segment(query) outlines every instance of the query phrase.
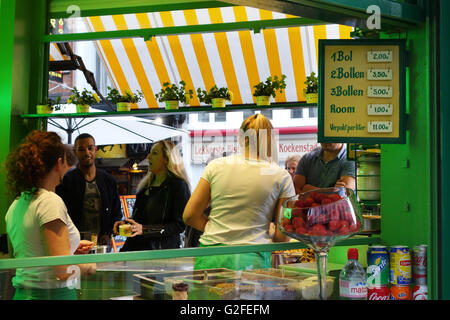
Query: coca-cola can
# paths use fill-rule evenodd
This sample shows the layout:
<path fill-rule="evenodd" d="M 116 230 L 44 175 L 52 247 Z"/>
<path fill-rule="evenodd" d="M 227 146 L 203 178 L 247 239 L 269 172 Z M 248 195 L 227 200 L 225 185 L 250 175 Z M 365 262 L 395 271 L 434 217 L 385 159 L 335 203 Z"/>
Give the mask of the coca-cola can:
<path fill-rule="evenodd" d="M 368 287 L 368 300 L 390 300 L 390 290 L 387 284 L 382 286 L 376 286 Z"/>
<path fill-rule="evenodd" d="M 413 300 L 428 300 L 428 292 L 427 285 L 415 285 L 413 289 Z"/>
<path fill-rule="evenodd" d="M 413 275 L 414 283 L 417 285 L 426 285 L 427 283 L 427 245 L 418 245 L 413 248 Z"/>

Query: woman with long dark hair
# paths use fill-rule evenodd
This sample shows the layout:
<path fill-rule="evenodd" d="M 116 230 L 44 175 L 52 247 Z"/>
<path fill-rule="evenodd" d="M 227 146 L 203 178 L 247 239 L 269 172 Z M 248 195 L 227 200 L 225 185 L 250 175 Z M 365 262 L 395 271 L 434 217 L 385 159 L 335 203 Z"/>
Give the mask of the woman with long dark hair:
<path fill-rule="evenodd" d="M 5 164 L 7 172 L 7 185 L 15 199 L 9 208 L 5 218 L 7 231 L 11 246 L 12 255 L 16 258 L 69 255 L 88 252 L 92 246 L 92 242 L 80 241 L 80 235 L 67 212 L 67 209 L 62 199 L 55 193 L 55 189 L 69 168 L 66 160 L 65 149 L 60 137 L 54 132 L 47 132 L 33 131 L 26 137 L 24 142 L 15 150 L 8 155 Z M 95 272 L 96 268 L 95 264 L 81 264 L 74 266 L 68 266 L 62 265 L 50 267 L 17 268 L 15 276 L 12 280 L 15 291 L 14 299 L 18 300 L 27 299 L 77 299 L 75 286 L 78 279 L 74 275 L 79 267 L 80 274 L 91 274 Z"/>

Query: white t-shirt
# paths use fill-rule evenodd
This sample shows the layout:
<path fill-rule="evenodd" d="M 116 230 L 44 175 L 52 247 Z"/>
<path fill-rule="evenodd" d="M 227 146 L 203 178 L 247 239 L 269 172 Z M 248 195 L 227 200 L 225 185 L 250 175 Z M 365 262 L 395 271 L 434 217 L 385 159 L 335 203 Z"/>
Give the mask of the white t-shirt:
<path fill-rule="evenodd" d="M 80 235 L 78 230 L 68 214 L 67 209 L 63 201 L 56 193 L 48 191 L 44 189 L 39 189 L 36 195 L 32 195 L 24 193 L 11 204 L 5 217 L 7 230 L 13 248 L 14 258 L 39 257 L 46 256 L 47 254 L 44 244 L 42 226 L 49 222 L 59 219 L 68 226 L 71 253 L 74 253 L 80 242 Z M 45 289 L 66 287 L 75 285 L 71 279 L 68 281 L 57 281 L 52 267 L 34 267 L 32 268 L 17 268 L 16 275 L 13 279 L 13 285 L 16 287 L 39 288 Z"/>
<path fill-rule="evenodd" d="M 208 164 L 201 177 L 209 182 L 211 190 L 211 212 L 203 234 L 200 239 L 200 243 L 204 245 L 225 244 L 229 245 L 248 244 L 262 244 L 271 242 L 269 235 L 269 225 L 273 218 L 275 208 L 280 198 L 287 198 L 295 195 L 292 179 L 288 172 L 275 164 L 264 161 L 252 160 L 246 160 L 240 156 L 233 156 L 215 159 Z"/>

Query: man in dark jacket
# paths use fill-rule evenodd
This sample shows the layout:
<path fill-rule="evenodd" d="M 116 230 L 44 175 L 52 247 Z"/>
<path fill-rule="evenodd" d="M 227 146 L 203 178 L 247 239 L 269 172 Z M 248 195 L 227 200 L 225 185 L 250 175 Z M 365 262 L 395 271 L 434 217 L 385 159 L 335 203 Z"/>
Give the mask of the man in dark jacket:
<path fill-rule="evenodd" d="M 76 168 L 68 172 L 64 177 L 62 182 L 56 189 L 56 193 L 61 196 L 65 203 L 69 214 L 72 220 L 80 232 L 90 232 L 98 235 L 98 245 L 108 244 L 113 230 L 114 223 L 122 218 L 120 199 L 115 179 L 108 173 L 95 167 L 95 161 L 97 148 L 95 144 L 95 139 L 87 133 L 82 133 L 75 140 L 74 147 L 74 151 L 78 159 L 78 164 Z"/>

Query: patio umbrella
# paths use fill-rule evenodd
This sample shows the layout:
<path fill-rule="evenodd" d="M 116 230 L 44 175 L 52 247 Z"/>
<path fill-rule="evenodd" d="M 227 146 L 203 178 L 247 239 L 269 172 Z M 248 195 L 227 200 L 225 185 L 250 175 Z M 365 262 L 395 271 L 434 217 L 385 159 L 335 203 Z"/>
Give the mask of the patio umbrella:
<path fill-rule="evenodd" d="M 82 133 L 88 133 L 94 137 L 97 145 L 127 144 L 150 143 L 182 135 L 187 135 L 189 131 L 157 123 L 154 121 L 132 116 L 99 117 L 92 117 L 48 118 L 47 131 L 52 131 L 56 132 L 61 136 L 64 143 L 72 143 L 76 136 Z"/>

